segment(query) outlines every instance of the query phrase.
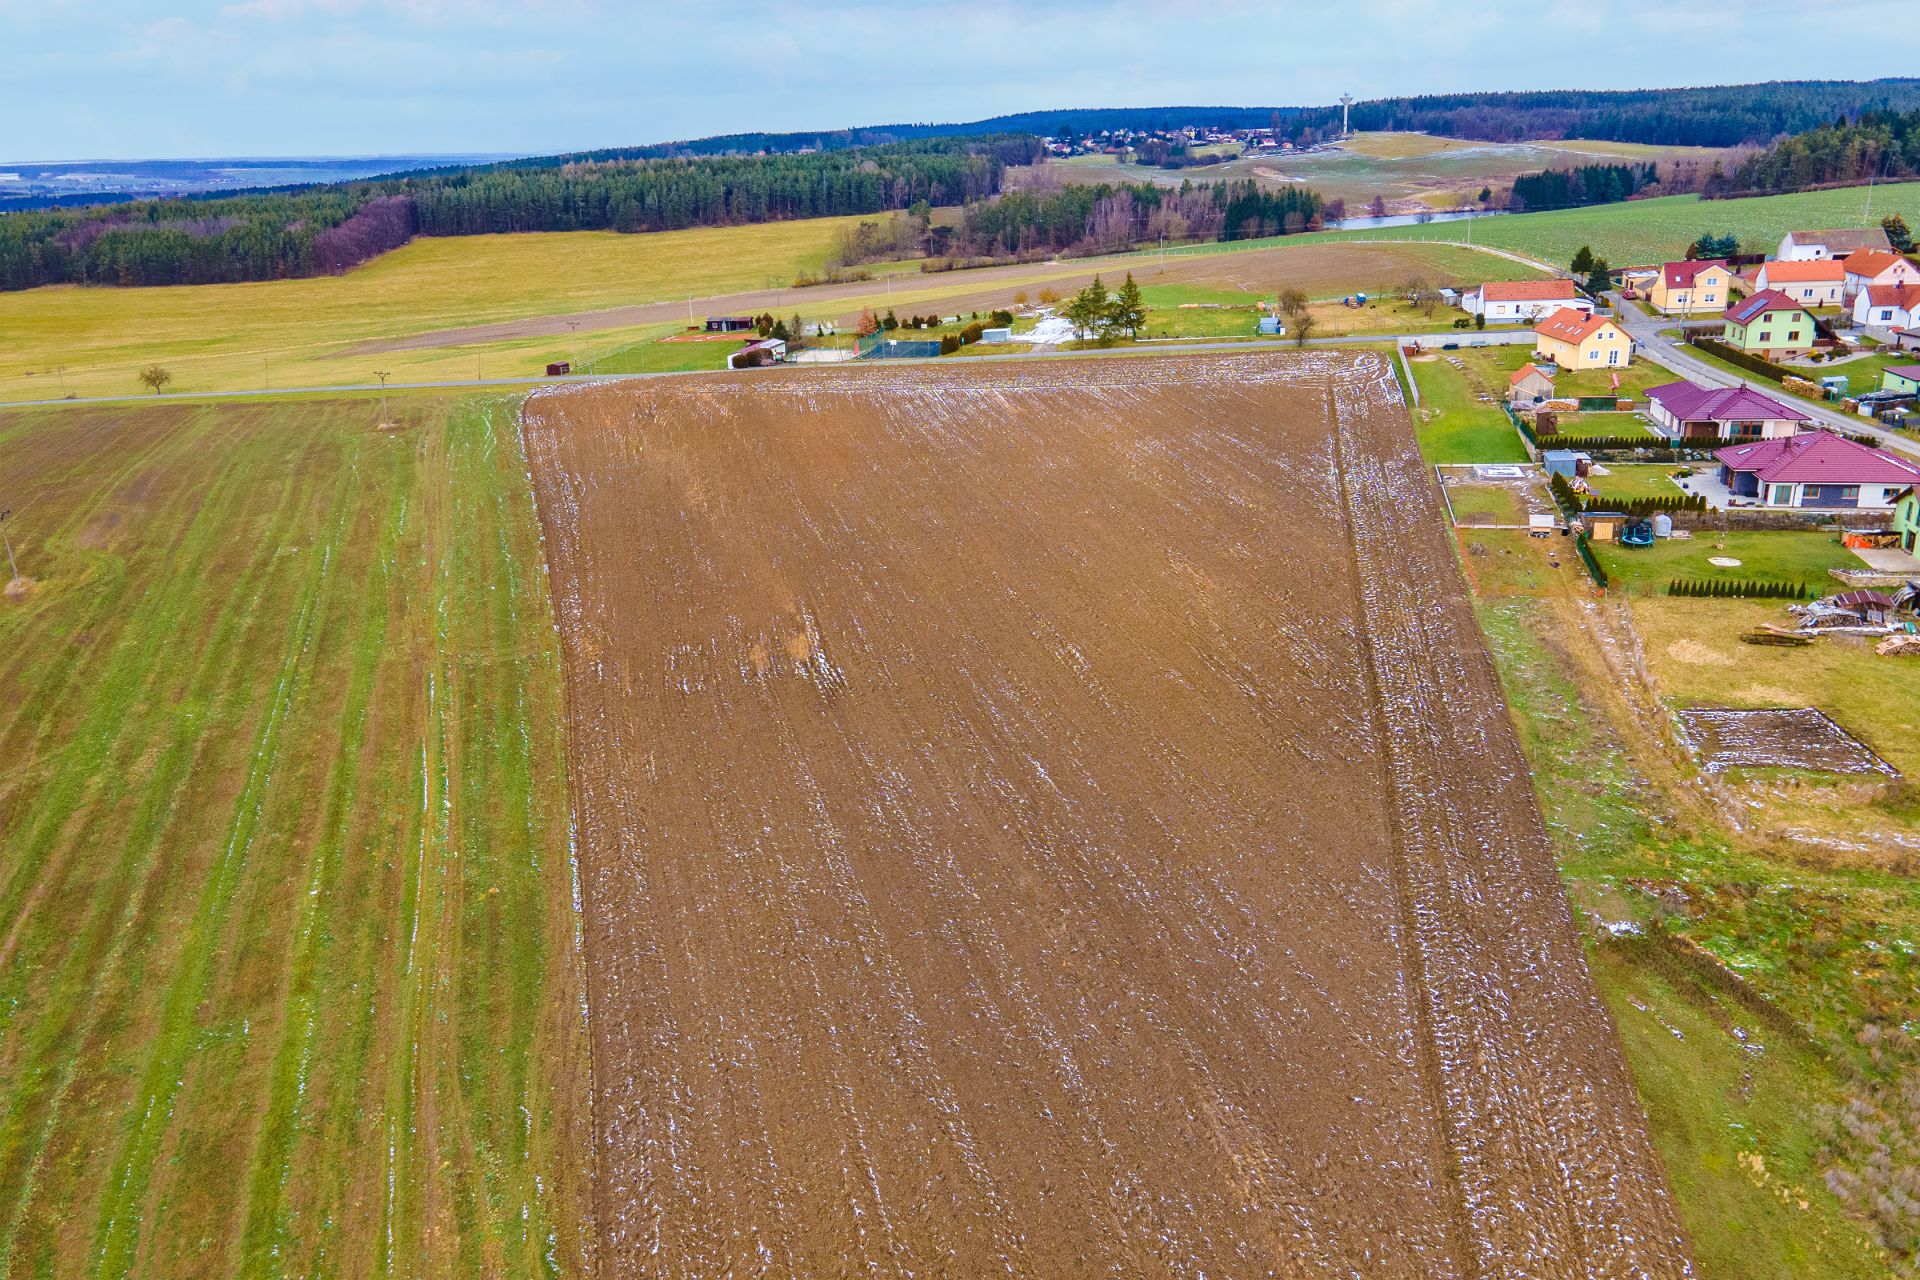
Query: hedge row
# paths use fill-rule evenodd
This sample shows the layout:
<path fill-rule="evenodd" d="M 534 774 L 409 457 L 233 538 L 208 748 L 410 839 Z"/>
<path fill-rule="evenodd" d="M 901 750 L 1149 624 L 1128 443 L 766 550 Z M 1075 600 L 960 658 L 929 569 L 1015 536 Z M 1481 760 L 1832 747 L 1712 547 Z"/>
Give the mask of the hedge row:
<path fill-rule="evenodd" d="M 1675 579 L 1670 582 L 1669 596 L 1678 596 L 1707 598 L 1804 600 L 1814 598 L 1814 587 L 1804 584 L 1761 580 Z"/>
<path fill-rule="evenodd" d="M 1789 376 L 1802 376 L 1795 371 L 1751 355 L 1716 339 L 1702 336 L 1691 338 L 1692 344 L 1727 362 L 1774 381 L 1780 381 Z"/>
<path fill-rule="evenodd" d="M 1582 504 L 1582 511 L 1618 511 L 1629 516 L 1638 517 L 1659 513 L 1704 512 L 1707 508 L 1706 500 L 1699 494 L 1677 495 L 1669 496 L 1652 496 L 1623 500 L 1612 500 L 1586 495 Z"/>

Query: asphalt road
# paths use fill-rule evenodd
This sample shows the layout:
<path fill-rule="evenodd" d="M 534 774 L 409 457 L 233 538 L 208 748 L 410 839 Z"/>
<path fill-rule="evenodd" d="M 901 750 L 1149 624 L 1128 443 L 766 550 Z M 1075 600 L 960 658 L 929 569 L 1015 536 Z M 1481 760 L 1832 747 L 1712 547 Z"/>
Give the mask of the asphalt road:
<path fill-rule="evenodd" d="M 1614 293 L 1617 319 L 1639 346 L 1639 353 L 1688 380 L 1711 387 L 1728 387 L 1754 384 L 1694 355 L 1683 344 L 1660 334 L 1660 329 L 1676 323 L 1670 318 L 1654 319 Z M 1821 423 L 1848 434 L 1872 436 L 1888 450 L 1920 458 L 1920 444 L 1869 419 L 1847 414 L 1789 395 L 1760 384 L 1756 389 L 1787 402 Z"/>

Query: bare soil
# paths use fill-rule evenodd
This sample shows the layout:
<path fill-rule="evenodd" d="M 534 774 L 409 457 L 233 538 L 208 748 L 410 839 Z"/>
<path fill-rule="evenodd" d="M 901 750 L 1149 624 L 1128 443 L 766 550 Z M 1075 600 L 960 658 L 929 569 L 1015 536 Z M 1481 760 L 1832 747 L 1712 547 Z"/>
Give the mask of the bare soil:
<path fill-rule="evenodd" d="M 589 969 L 601 1266 L 606 1275 L 1670 1277 L 1692 1271 L 1611 1023 L 1595 997 L 1511 725 L 1388 366 L 1379 356 L 1312 352 L 1018 365 L 821 370 L 558 389 L 530 397 L 523 422 L 561 634 Z"/>
<path fill-rule="evenodd" d="M 1696 708 L 1677 712 L 1684 740 L 1709 774 L 1735 768 L 1787 767 L 1846 774 L 1881 773 L 1897 776 L 1899 771 L 1823 712 L 1812 708 L 1774 708 L 1751 710 L 1720 708 Z"/>

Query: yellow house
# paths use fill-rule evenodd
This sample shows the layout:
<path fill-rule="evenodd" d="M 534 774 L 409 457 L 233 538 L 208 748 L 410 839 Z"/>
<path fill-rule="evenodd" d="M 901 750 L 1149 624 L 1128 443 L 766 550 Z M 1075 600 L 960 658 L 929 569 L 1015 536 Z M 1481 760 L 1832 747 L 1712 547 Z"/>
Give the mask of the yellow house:
<path fill-rule="evenodd" d="M 1631 338 L 1612 321 L 1602 316 L 1591 316 L 1577 310 L 1563 309 L 1544 317 L 1534 328 L 1536 350 L 1562 369 L 1626 368 L 1630 363 L 1632 346 Z"/>
<path fill-rule="evenodd" d="M 1734 275 L 1726 263 L 1720 260 L 1695 260 L 1664 263 L 1647 292 L 1648 301 L 1659 312 L 1672 315 L 1710 314 L 1718 317 L 1730 302 Z"/>

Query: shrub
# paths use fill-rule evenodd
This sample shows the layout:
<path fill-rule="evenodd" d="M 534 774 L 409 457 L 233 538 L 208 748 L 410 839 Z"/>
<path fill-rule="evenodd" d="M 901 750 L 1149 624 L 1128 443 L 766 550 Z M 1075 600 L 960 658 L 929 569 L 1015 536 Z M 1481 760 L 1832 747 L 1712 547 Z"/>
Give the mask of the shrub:
<path fill-rule="evenodd" d="M 1014 318 L 1013 314 L 1010 310 L 1002 309 L 997 309 L 991 312 L 990 319 L 994 327 L 1008 327 L 1012 325 Z"/>
<path fill-rule="evenodd" d="M 1800 600 L 1812 598 L 1816 591 L 1811 585 L 1758 579 L 1676 579 L 1670 581 L 1669 596 L 1721 599 L 1775 599 Z"/>

